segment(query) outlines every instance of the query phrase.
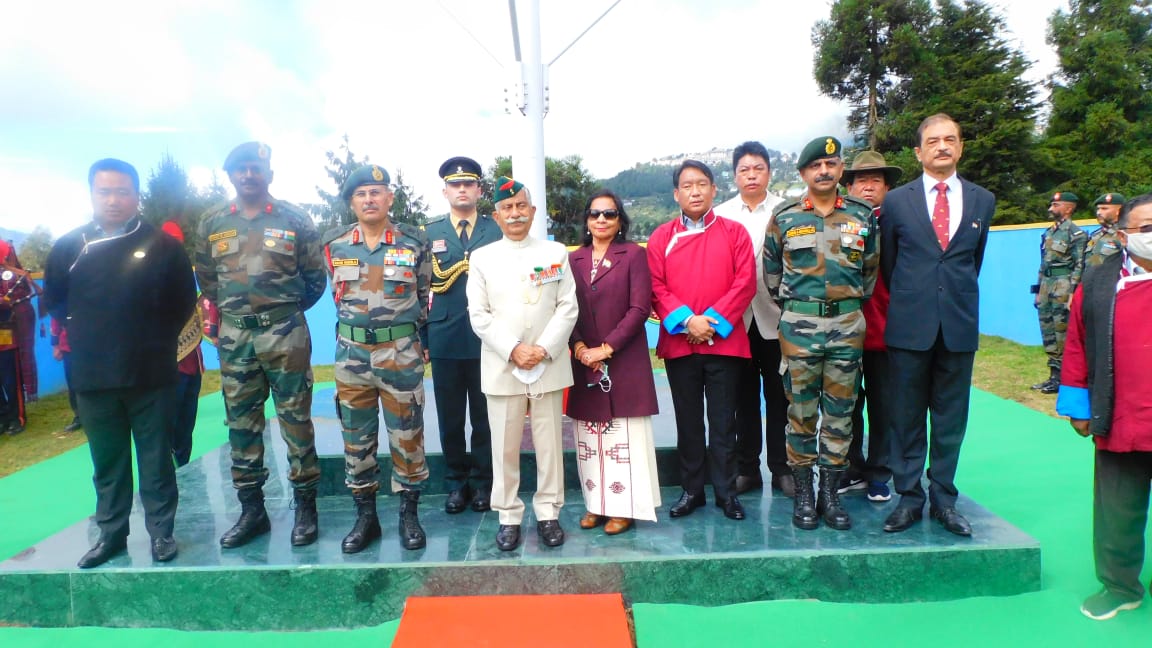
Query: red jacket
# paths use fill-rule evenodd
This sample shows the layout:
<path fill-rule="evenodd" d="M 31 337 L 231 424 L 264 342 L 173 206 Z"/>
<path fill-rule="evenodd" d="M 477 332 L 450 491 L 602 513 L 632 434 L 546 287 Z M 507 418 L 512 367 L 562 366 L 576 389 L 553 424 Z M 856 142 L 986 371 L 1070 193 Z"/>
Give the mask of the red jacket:
<path fill-rule="evenodd" d="M 744 226 L 735 221 L 720 217 L 710 211 L 704 217 L 705 229 L 687 231 L 680 216 L 658 227 L 650 237 L 647 249 L 648 262 L 652 277 L 654 311 L 662 319 L 656 354 L 665 359 L 674 359 L 695 353 L 750 357 L 750 347 L 742 317 L 756 292 L 756 265 L 750 238 Z M 684 333 L 684 321 L 691 315 L 706 315 L 719 321 L 712 344 L 689 344 Z"/>

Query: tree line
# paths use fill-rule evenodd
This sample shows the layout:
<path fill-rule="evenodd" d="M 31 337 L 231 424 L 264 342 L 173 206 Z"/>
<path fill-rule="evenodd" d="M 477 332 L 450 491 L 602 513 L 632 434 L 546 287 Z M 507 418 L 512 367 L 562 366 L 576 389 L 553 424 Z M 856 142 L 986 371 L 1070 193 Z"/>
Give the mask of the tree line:
<path fill-rule="evenodd" d="M 1152 98 L 1152 16 L 1149 0 L 1074 0 L 1048 17 L 1046 41 L 1057 53 L 1058 69 L 1045 80 L 1034 84 L 1023 78 L 1031 62 L 1007 40 L 1004 17 L 982 0 L 838 0 L 831 5 L 830 16 L 813 27 L 814 76 L 822 93 L 849 104 L 848 126 L 861 147 L 877 149 L 907 171 L 919 168 L 914 156 L 916 126 L 923 117 L 940 111 L 952 115 L 964 128 L 965 148 L 959 172 L 997 194 L 998 204 L 995 225 L 1042 221 L 1048 201 L 1054 191 L 1070 190 L 1089 200 L 1110 190 L 1132 196 L 1149 190 Z"/>

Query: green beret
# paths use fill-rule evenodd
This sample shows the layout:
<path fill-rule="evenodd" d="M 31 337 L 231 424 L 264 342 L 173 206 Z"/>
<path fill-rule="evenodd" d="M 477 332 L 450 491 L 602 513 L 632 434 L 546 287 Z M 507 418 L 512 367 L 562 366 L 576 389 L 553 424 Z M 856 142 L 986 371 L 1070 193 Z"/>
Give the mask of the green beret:
<path fill-rule="evenodd" d="M 1094 206 L 1105 205 L 1121 205 L 1126 202 L 1126 198 L 1123 194 L 1115 193 L 1106 193 L 1098 197 L 1093 204 Z"/>
<path fill-rule="evenodd" d="M 355 190 L 361 186 L 368 185 L 382 185 L 387 186 L 390 182 L 390 177 L 387 171 L 381 167 L 373 164 L 359 167 L 350 174 L 342 186 L 341 192 L 341 196 L 344 201 L 349 201 Z"/>
<path fill-rule="evenodd" d="M 834 137 L 827 136 L 817 138 L 808 143 L 802 150 L 796 164 L 798 169 L 802 169 L 811 163 L 821 158 L 828 157 L 841 157 L 842 149 L 841 143 Z"/>
<path fill-rule="evenodd" d="M 493 194 L 493 203 L 498 203 L 514 196 L 524 189 L 523 184 L 506 176 L 501 176 L 496 182 Z"/>
<path fill-rule="evenodd" d="M 249 162 L 258 162 L 266 165 L 270 165 L 270 147 L 263 143 L 255 141 L 242 143 L 233 149 L 226 158 L 222 168 L 229 173 L 239 164 Z"/>
<path fill-rule="evenodd" d="M 1060 192 L 1055 192 L 1050 202 L 1069 202 L 1078 205 L 1079 199 L 1077 195 L 1068 191 L 1064 191 Z"/>

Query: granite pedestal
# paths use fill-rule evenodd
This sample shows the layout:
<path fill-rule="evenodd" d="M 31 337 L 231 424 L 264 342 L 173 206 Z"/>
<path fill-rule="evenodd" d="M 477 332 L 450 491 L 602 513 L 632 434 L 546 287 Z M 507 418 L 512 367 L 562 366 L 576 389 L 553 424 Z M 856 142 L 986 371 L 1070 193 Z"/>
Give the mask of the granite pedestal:
<path fill-rule="evenodd" d="M 567 504 L 560 515 L 568 540 L 561 548 L 547 548 L 538 542 L 530 505 L 526 510 L 523 545 L 514 552 L 500 552 L 493 543 L 499 520 L 493 512 L 446 515 L 439 477 L 443 473 L 430 386 L 426 436 L 433 476 L 419 506 L 429 545 L 418 552 L 401 549 L 397 539 L 398 498 L 382 495 L 378 504 L 385 537 L 360 554 L 343 555 L 339 543 L 354 521 L 354 506 L 343 484 L 340 436 L 328 391 L 317 391 L 315 417 L 325 479 L 319 500 L 320 540 L 310 547 L 292 547 L 288 539 L 293 517 L 284 448 L 274 424 L 266 435 L 271 478 L 265 489 L 273 532 L 240 549 L 222 550 L 217 539 L 235 520 L 239 510 L 230 481 L 228 447 L 216 449 L 177 471 L 182 495 L 175 528 L 181 554 L 169 564 L 153 563 L 138 504 L 134 511 L 128 553 L 94 570 L 78 570 L 74 563 L 99 533 L 89 519 L 78 522 L 0 564 L 0 623 L 39 626 L 154 626 L 196 630 L 297 630 L 375 625 L 399 617 L 407 596 L 622 592 L 630 601 L 720 605 L 767 599 L 802 598 L 852 602 L 906 602 L 1020 594 L 1040 589 L 1040 547 L 1035 540 L 965 497 L 958 504 L 975 529 L 973 538 L 955 537 L 927 519 L 903 534 L 884 534 L 880 527 L 895 503 L 872 504 L 859 492 L 843 497 L 855 523 L 851 531 L 799 531 L 790 523 L 791 501 L 767 490 L 741 496 L 749 517 L 737 523 L 711 504 L 682 519 L 668 519 L 666 510 L 679 494 L 674 458 L 675 431 L 666 381 L 657 376 L 662 413 L 655 422 L 664 503 L 657 522 L 639 522 L 634 530 L 613 537 L 577 528 L 583 507 L 572 458 L 567 461 Z M 525 500 L 529 500 L 534 466 L 523 466 Z"/>

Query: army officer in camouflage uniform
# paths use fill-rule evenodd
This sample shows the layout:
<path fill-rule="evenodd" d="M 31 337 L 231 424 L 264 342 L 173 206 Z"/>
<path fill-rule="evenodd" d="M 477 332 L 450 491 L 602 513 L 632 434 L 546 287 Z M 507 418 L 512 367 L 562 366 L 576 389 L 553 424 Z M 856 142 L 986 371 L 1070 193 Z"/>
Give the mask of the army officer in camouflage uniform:
<path fill-rule="evenodd" d="M 1121 209 L 1126 199 L 1124 195 L 1117 193 L 1107 193 L 1098 197 L 1093 203 L 1096 209 L 1096 216 L 1100 226 L 1088 239 L 1085 251 L 1085 268 L 1102 264 L 1105 259 L 1118 252 L 1124 247 L 1120 242 L 1117 232 L 1117 223 Z"/>
<path fill-rule="evenodd" d="M 870 204 L 856 198 L 840 196 L 836 190 L 844 169 L 841 143 L 830 136 L 812 140 L 802 151 L 796 164 L 809 190 L 799 199 L 779 206 L 769 226 L 764 247 L 763 266 L 765 282 L 772 296 L 781 303 L 780 343 L 788 368 L 783 380 L 790 399 L 786 432 L 788 460 L 795 477 L 793 524 L 802 529 L 816 529 L 821 515 L 829 527 L 844 531 L 852 526 L 848 513 L 841 507 L 837 492 L 846 467 L 851 436 L 851 419 L 859 381 L 865 326 L 861 302 L 871 296 L 879 266 L 878 239 Z M 812 466 L 818 463 L 820 472 L 819 500 L 814 502 Z"/>
<path fill-rule="evenodd" d="M 320 474 L 315 449 L 311 410 L 313 382 L 310 333 L 303 312 L 317 302 L 326 287 L 318 233 L 309 216 L 298 207 L 272 198 L 267 190 L 273 177 L 268 146 L 250 141 L 235 148 L 223 164 L 237 193 L 236 199 L 212 209 L 201 220 L 195 262 L 197 279 L 203 294 L 220 312 L 218 347 L 232 461 L 232 479 L 243 509 L 238 522 L 219 539 L 222 547 L 238 547 L 271 530 L 262 488 L 269 474 L 264 465 L 264 404 L 271 392 L 282 436 L 288 446 L 289 478 L 293 485 L 296 513 L 290 541 L 297 546 L 314 543 L 318 533 L 315 497 Z"/>
<path fill-rule="evenodd" d="M 417 331 L 425 323 L 432 267 L 428 240 L 416 226 L 391 223 L 389 214 L 394 198 L 387 170 L 372 164 L 353 171 L 342 187 L 342 198 L 348 201 L 358 223 L 330 238 L 324 249 L 338 316 L 335 367 L 337 406 L 344 436 L 346 484 L 350 487 L 357 507 L 357 521 L 341 545 L 344 553 L 357 553 L 382 535 L 376 508 L 376 494 L 379 489 L 377 455 L 381 409 L 387 429 L 392 461 L 392 490 L 402 495 L 399 525 L 400 545 L 407 549 L 424 548 L 427 539 L 416 514 L 420 491 L 428 475 L 424 451 L 424 355 Z"/>
<path fill-rule="evenodd" d="M 1045 394 L 1055 394 L 1059 387 L 1060 370 L 1068 319 L 1068 304 L 1079 282 L 1084 268 L 1085 252 L 1088 236 L 1070 219 L 1080 199 L 1073 192 L 1055 192 L 1047 212 L 1054 222 L 1044 233 L 1041 240 L 1041 262 L 1037 284 L 1033 285 L 1032 292 L 1036 294 L 1034 304 L 1037 308 L 1044 349 L 1048 357 L 1049 376 L 1046 381 L 1032 385 L 1033 389 Z"/>

